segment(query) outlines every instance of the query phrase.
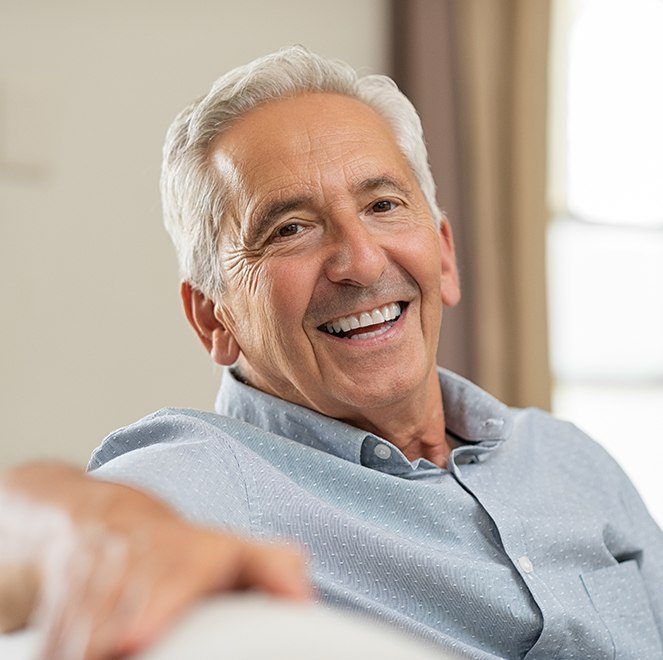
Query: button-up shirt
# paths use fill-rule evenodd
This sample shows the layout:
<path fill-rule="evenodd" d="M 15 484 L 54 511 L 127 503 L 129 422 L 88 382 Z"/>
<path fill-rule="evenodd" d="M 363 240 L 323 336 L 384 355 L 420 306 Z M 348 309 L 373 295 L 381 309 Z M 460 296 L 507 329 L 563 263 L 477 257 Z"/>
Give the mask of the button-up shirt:
<path fill-rule="evenodd" d="M 572 425 L 535 409 L 511 409 L 460 376 L 439 370 L 447 434 L 455 443 L 445 470 L 422 458 L 411 461 L 388 440 L 254 389 L 225 372 L 215 413 L 167 408 L 110 435 L 94 453 L 88 467 L 96 477 L 141 487 L 163 498 L 189 519 L 260 539 L 289 539 L 308 548 L 314 585 L 322 601 L 373 616 L 421 636 L 452 652 L 476 659 L 497 658 L 663 658 L 663 535 L 622 470 L 603 449 Z"/>

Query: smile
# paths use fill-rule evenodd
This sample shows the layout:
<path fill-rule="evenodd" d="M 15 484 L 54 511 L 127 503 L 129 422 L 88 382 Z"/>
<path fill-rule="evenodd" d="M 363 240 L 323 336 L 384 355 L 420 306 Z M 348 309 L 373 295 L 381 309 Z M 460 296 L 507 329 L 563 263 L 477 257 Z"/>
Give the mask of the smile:
<path fill-rule="evenodd" d="M 387 331 L 399 318 L 407 305 L 405 302 L 393 302 L 386 305 L 351 315 L 331 320 L 318 326 L 318 330 L 340 338 L 352 338 L 356 336 L 362 339 L 367 339 Z"/>

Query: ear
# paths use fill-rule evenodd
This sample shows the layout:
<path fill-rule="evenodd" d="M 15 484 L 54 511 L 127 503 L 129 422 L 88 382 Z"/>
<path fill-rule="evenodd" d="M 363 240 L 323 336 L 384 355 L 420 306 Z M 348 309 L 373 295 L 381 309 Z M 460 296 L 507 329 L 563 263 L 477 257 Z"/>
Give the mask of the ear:
<path fill-rule="evenodd" d="M 215 363 L 224 366 L 233 365 L 240 355 L 240 348 L 228 326 L 224 322 L 220 311 L 213 301 L 206 297 L 188 282 L 181 282 L 181 296 L 186 316 L 190 324 Z"/>
<path fill-rule="evenodd" d="M 441 294 L 442 302 L 445 306 L 452 307 L 459 303 L 461 296 L 460 287 L 452 229 L 446 216 L 442 216 L 440 223 L 440 246 L 441 268 L 442 277 L 441 282 Z"/>

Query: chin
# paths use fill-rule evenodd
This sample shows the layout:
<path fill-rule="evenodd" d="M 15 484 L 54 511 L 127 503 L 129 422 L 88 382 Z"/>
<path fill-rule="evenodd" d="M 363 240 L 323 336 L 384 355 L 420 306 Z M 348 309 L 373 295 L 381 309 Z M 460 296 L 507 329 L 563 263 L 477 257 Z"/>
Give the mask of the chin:
<path fill-rule="evenodd" d="M 350 383 L 345 382 L 339 389 L 335 398 L 356 409 L 364 410 L 387 407 L 419 393 L 420 388 L 427 382 L 427 374 L 425 369 L 412 369 L 410 364 L 410 368 L 403 370 L 377 370 L 383 373 L 372 372 L 360 375 L 354 378 L 347 374 L 351 379 Z"/>

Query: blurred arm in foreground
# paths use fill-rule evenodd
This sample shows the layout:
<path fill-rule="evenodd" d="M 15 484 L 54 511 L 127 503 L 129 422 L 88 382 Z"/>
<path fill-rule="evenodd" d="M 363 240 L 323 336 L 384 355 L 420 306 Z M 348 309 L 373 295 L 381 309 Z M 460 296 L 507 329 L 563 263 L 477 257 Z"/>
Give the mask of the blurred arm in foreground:
<path fill-rule="evenodd" d="M 302 556 L 288 548 L 254 543 L 188 523 L 161 502 L 131 487 L 93 480 L 71 466 L 35 463 L 14 468 L 0 478 L 0 631 L 7 632 L 31 624 L 40 628 L 44 643 L 42 654 L 49 658 L 104 658 L 133 652 L 146 646 L 193 602 L 213 592 L 252 588 L 299 601 L 311 597 Z"/>

